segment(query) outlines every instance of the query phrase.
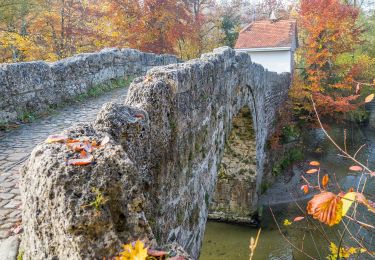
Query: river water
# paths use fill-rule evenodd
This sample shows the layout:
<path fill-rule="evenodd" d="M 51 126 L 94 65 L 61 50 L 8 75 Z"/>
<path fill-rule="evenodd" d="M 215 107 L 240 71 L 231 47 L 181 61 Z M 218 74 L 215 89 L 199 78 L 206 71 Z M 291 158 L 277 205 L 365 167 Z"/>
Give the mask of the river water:
<path fill-rule="evenodd" d="M 356 237 L 359 242 L 366 246 L 368 250 L 375 251 L 375 241 L 374 230 L 360 228 L 345 218 L 343 222 L 348 224 L 348 229 L 341 223 L 330 228 L 315 222 L 317 227 L 305 220 L 296 222 L 289 226 L 284 226 L 282 222 L 286 219 L 291 221 L 298 216 L 304 216 L 300 209 L 305 210 L 307 202 L 315 193 L 305 195 L 299 190 L 303 182 L 300 177 L 308 168 L 308 161 L 316 160 L 321 162 L 322 174 L 328 173 L 330 178 L 329 190 L 337 193 L 341 190 L 346 191 L 352 187 L 361 189 L 366 182 L 364 191 L 368 199 L 375 201 L 374 195 L 375 187 L 373 179 L 357 173 L 350 172 L 348 169 L 353 163 L 347 159 L 339 156 L 337 150 L 320 129 L 311 129 L 304 134 L 303 138 L 304 152 L 304 161 L 295 164 L 292 171 L 294 175 L 288 184 L 281 179 L 267 191 L 261 201 L 264 204 L 262 208 L 262 229 L 259 240 L 253 259 L 309 259 L 309 257 L 301 253 L 287 242 L 285 237 L 299 248 L 303 247 L 303 251 L 315 259 L 326 259 L 329 253 L 329 240 L 338 245 L 340 240 L 340 235 L 345 230 L 343 241 L 353 246 L 357 246 L 350 237 L 350 233 Z M 202 260 L 234 260 L 249 259 L 249 242 L 251 237 L 256 237 L 257 230 L 251 227 L 213 222 L 208 222 L 200 258 Z M 340 146 L 344 147 L 344 131 L 346 131 L 346 146 L 350 154 L 354 154 L 361 145 L 366 144 L 357 155 L 358 160 L 368 165 L 371 169 L 375 169 L 375 125 L 371 120 L 368 126 L 360 126 L 354 123 L 347 124 L 327 123 L 329 133 L 337 142 Z M 368 213 L 367 209 L 359 206 L 356 214 L 357 218 L 371 225 L 375 225 L 374 214 Z M 357 259 L 375 259 L 367 254 L 360 254 Z M 280 227 L 279 231 L 270 211 L 271 207 Z M 317 175 L 308 177 L 309 181 L 317 183 Z M 322 233 L 326 233 L 327 240 L 323 237 Z M 375 111 L 371 111 L 374 116 Z"/>

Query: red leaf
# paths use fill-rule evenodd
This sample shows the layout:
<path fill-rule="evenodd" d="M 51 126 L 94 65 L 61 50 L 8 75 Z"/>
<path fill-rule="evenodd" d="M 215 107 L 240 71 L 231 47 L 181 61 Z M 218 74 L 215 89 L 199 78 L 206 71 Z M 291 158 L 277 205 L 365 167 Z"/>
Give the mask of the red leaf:
<path fill-rule="evenodd" d="M 295 220 L 292 221 L 296 222 L 300 221 L 304 219 L 304 217 L 300 216 L 297 217 L 293 219 Z"/>

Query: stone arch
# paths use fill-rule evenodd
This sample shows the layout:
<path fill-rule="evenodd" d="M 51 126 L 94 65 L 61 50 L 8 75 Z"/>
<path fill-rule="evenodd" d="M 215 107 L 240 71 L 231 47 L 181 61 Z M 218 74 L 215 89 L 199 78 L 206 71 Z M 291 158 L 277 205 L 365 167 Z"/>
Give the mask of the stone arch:
<path fill-rule="evenodd" d="M 246 53 L 238 53 L 227 47 L 222 47 L 198 59 L 179 64 L 153 68 L 143 77 L 137 78 L 132 84 L 124 104 L 110 103 L 104 106 L 93 124 L 82 125 L 68 129 L 65 133 L 71 137 L 98 139 L 109 136 L 111 142 L 95 154 L 96 164 L 84 167 L 72 167 L 64 164 L 65 150 L 58 145 L 42 144 L 36 147 L 22 172 L 21 185 L 25 234 L 25 258 L 42 259 L 44 255 L 64 257 L 73 255 L 83 257 L 91 256 L 100 257 L 117 253 L 124 241 L 146 237 L 161 244 L 176 242 L 188 251 L 194 259 L 198 257 L 208 213 L 208 205 L 214 190 L 219 163 L 223 155 L 225 138 L 230 132 L 232 118 L 245 106 L 250 106 L 253 117 L 256 139 L 257 172 L 256 189 L 260 189 L 266 156 L 266 142 L 273 129 L 277 111 L 286 98 L 290 82 L 290 74 L 279 74 L 266 71 L 259 65 L 253 64 Z M 92 187 L 98 187 L 111 203 L 101 206 L 101 218 L 91 218 L 94 209 L 81 210 L 92 198 Z M 126 228 L 118 230 L 118 218 Z M 39 225 L 42 217 L 44 225 Z"/>
<path fill-rule="evenodd" d="M 257 201 L 254 199 L 257 197 L 256 180 L 256 147 L 254 123 L 250 108 L 247 105 L 240 109 L 238 114 L 233 117 L 231 130 L 226 142 L 223 156 L 217 176 L 216 187 L 210 203 L 208 219 L 214 220 L 248 224 L 253 223 L 257 209 Z"/>

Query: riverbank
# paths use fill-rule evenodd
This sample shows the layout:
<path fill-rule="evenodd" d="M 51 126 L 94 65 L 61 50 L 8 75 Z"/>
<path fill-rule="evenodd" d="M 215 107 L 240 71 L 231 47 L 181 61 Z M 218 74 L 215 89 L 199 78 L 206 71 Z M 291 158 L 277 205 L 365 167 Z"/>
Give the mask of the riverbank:
<path fill-rule="evenodd" d="M 277 177 L 276 181 L 260 198 L 262 220 L 261 225 L 262 229 L 259 242 L 254 259 L 284 259 L 303 260 L 307 257 L 299 253 L 282 237 L 270 211 L 271 208 L 283 235 L 300 248 L 303 242 L 305 252 L 318 259 L 324 259 L 329 253 L 329 244 L 316 229 L 309 230 L 305 221 L 294 223 L 290 226 L 284 226 L 283 221 L 287 219 L 292 222 L 295 217 L 305 215 L 301 210 L 305 210 L 307 201 L 314 195 L 313 191 L 306 194 L 300 189 L 305 183 L 301 177 L 302 174 L 310 183 L 317 183 L 318 174 L 305 174 L 306 170 L 310 169 L 309 162 L 315 160 L 321 163 L 320 179 L 325 174 L 329 174 L 330 178 L 328 189 L 337 192 L 341 190 L 346 191 L 352 187 L 362 188 L 366 178 L 361 178 L 360 174 L 349 171 L 352 162 L 338 155 L 338 151 L 326 137 L 321 129 L 312 129 L 303 133 L 303 145 L 304 157 L 303 161 L 295 163 L 282 174 Z M 250 237 L 255 237 L 257 229 L 223 223 L 208 223 L 200 260 L 235 260 L 248 259 Z M 340 145 L 344 145 L 344 129 L 346 133 L 346 143 L 348 151 L 352 154 L 362 145 L 366 145 L 357 156 L 360 161 L 367 162 L 370 168 L 375 166 L 375 131 L 371 125 L 363 126 L 353 123 L 339 124 L 329 123 L 328 132 Z M 343 230 L 343 223 L 335 226 L 324 228 L 327 235 L 334 243 L 338 244 L 337 238 L 338 230 Z M 361 230 L 357 235 L 365 241 L 371 241 L 372 233 Z M 365 192 L 374 195 L 375 187 L 371 181 L 367 181 Z M 349 228 L 358 231 L 358 227 L 351 223 L 344 221 L 350 224 Z M 371 259 L 369 255 L 362 254 L 359 259 Z M 369 215 L 368 223 L 375 223 L 374 217 Z M 352 244 L 351 240 L 346 235 L 345 244 Z M 229 249 L 226 244 L 238 245 Z M 374 246 L 368 245 L 370 250 L 375 250 Z M 367 212 L 361 209 L 359 214 Z M 241 252 L 241 257 L 234 255 Z"/>

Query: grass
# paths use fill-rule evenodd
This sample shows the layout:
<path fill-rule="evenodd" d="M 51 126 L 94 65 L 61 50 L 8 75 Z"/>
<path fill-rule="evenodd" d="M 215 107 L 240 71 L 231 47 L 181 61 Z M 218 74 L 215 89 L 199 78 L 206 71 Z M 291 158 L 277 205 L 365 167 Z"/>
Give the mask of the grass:
<path fill-rule="evenodd" d="M 104 204 L 105 205 L 108 201 L 108 199 L 104 197 L 103 193 L 97 188 L 93 188 L 92 191 L 94 194 L 95 192 L 95 200 L 94 200 L 90 203 L 89 204 L 84 206 L 85 207 L 89 206 L 90 207 L 94 207 L 97 211 L 101 211 L 100 210 Z"/>
<path fill-rule="evenodd" d="M 70 100 L 66 100 L 66 101 L 60 104 L 55 104 L 51 105 L 45 110 L 40 112 L 28 110 L 23 111 L 19 111 L 17 118 L 18 121 L 22 123 L 30 123 L 42 117 L 53 114 L 56 110 L 64 107 L 75 102 L 82 102 L 89 98 L 94 98 L 102 95 L 115 89 L 124 88 L 129 86 L 132 81 L 133 81 L 134 77 L 128 77 L 127 79 L 123 78 L 119 79 L 111 80 L 105 83 L 91 87 L 86 93 L 81 94 L 74 97 Z M 5 131 L 14 128 L 12 122 L 6 122 L 0 121 L 0 131 Z"/>
<path fill-rule="evenodd" d="M 303 159 L 303 153 L 301 149 L 297 148 L 293 148 L 283 157 L 275 164 L 272 170 L 272 174 L 275 176 L 277 176 L 279 175 L 291 165 L 295 162 L 299 161 Z"/>
<path fill-rule="evenodd" d="M 85 93 L 79 95 L 73 98 L 73 101 L 83 101 L 87 99 L 88 98 L 97 97 L 102 95 L 112 90 L 129 86 L 132 81 L 133 81 L 134 77 L 130 77 L 126 79 L 120 79 L 112 80 L 106 83 L 98 85 L 92 87 Z"/>

